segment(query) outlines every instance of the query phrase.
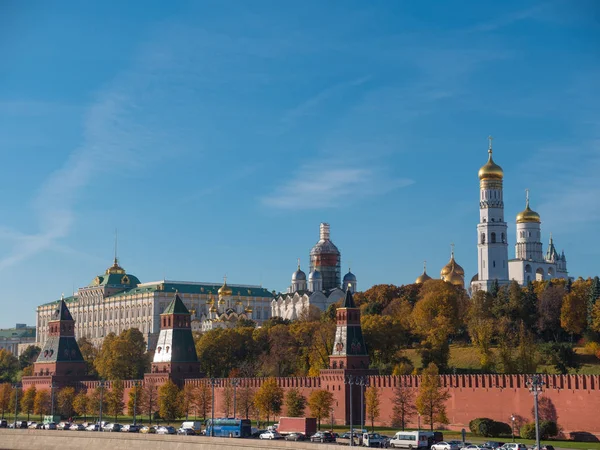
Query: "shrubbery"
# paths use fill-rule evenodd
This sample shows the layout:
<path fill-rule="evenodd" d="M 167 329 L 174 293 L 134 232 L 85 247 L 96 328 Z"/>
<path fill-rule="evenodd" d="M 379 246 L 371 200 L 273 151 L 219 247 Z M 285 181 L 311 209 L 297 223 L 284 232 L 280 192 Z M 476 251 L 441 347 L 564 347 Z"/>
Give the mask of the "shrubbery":
<path fill-rule="evenodd" d="M 540 439 L 544 440 L 558 435 L 559 431 L 556 422 L 552 421 L 544 420 L 540 422 Z M 520 437 L 527 439 L 536 439 L 535 428 L 535 423 L 531 422 L 533 423 L 528 423 L 522 426 L 520 430 Z"/>
<path fill-rule="evenodd" d="M 491 419 L 487 418 L 477 418 L 469 422 L 469 428 L 471 432 L 477 435 L 485 437 L 506 436 L 510 436 L 512 433 L 511 427 L 506 423 L 495 421 Z"/>

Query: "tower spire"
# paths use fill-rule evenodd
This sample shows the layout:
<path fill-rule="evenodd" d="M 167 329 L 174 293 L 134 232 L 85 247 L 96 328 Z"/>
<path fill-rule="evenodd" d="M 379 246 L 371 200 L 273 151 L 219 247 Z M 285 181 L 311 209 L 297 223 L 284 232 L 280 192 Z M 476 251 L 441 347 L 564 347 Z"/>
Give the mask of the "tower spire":
<path fill-rule="evenodd" d="M 297 258 L 297 269 L 300 270 L 300 258 Z"/>
<path fill-rule="evenodd" d="M 491 155 L 492 151 L 492 142 L 494 138 L 490 135 L 488 137 L 489 146 L 488 147 L 488 151 Z"/>
<path fill-rule="evenodd" d="M 455 244 L 453 243 L 451 243 L 451 258 L 454 258 L 454 252 Z"/>
<path fill-rule="evenodd" d="M 427 261 L 425 260 L 424 259 L 423 264 L 424 269 L 423 273 L 426 273 Z"/>
<path fill-rule="evenodd" d="M 529 189 L 525 189 L 526 195 L 526 208 L 530 207 L 529 206 Z"/>
<path fill-rule="evenodd" d="M 119 230 L 115 229 L 115 235 L 114 254 L 114 263 L 117 264 L 118 260 L 118 231 Z"/>

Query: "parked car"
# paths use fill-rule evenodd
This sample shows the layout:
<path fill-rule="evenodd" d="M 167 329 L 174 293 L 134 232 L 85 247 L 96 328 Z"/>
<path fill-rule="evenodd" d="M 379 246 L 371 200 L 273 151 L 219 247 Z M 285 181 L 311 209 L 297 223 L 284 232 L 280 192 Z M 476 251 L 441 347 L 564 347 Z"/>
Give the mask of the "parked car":
<path fill-rule="evenodd" d="M 172 434 L 176 434 L 177 432 L 175 428 L 171 426 L 161 426 L 157 428 L 156 433 L 157 434 L 167 434 L 171 435 Z"/>
<path fill-rule="evenodd" d="M 543 450 L 555 450 L 553 446 L 551 445 L 545 444 L 547 445 L 542 445 L 541 448 Z M 532 447 L 532 450 L 537 450 L 537 446 L 533 446 L 535 447 Z"/>
<path fill-rule="evenodd" d="M 69 428 L 69 430 L 74 431 L 85 431 L 86 429 L 86 427 L 82 424 L 73 423 Z"/>
<path fill-rule="evenodd" d="M 8 428 L 8 421 L 4 419 L 0 420 L 0 428 Z"/>
<path fill-rule="evenodd" d="M 100 425 L 98 424 L 90 424 L 84 429 L 87 431 L 100 431 Z"/>
<path fill-rule="evenodd" d="M 152 426 L 143 426 L 139 431 L 140 433 L 149 434 L 156 434 L 156 427 Z"/>
<path fill-rule="evenodd" d="M 103 431 L 108 432 L 120 432 L 122 428 L 122 425 L 117 423 L 109 423 L 104 426 L 103 427 Z"/>
<path fill-rule="evenodd" d="M 311 436 L 310 441 L 313 442 L 319 442 L 324 443 L 331 442 L 335 442 L 336 437 L 331 432 L 325 431 L 318 431 L 318 432 Z"/>
<path fill-rule="evenodd" d="M 285 436 L 285 440 L 290 441 L 302 441 L 306 440 L 306 436 L 304 434 L 296 432 L 291 432 L 293 433 L 290 433 Z"/>
<path fill-rule="evenodd" d="M 461 450 L 488 450 L 488 448 L 482 445 L 483 446 L 479 446 L 471 444 L 461 448 Z"/>
<path fill-rule="evenodd" d="M 177 430 L 177 434 L 180 435 L 196 435 L 195 431 L 190 428 L 180 428 L 178 429 Z"/>
<path fill-rule="evenodd" d="M 259 435 L 260 440 L 261 439 L 268 439 L 270 440 L 281 439 L 284 437 L 275 430 L 267 430 Z"/>
<path fill-rule="evenodd" d="M 503 446 L 504 444 L 504 442 L 492 441 L 488 441 L 483 444 L 483 447 L 494 450 L 499 448 Z"/>
<path fill-rule="evenodd" d="M 126 424 L 128 425 L 124 425 L 121 429 L 121 432 L 138 432 L 140 431 L 140 427 L 138 425 L 130 424 Z"/>
<path fill-rule="evenodd" d="M 35 429 L 37 425 L 37 423 L 33 421 L 30 421 L 29 423 L 28 421 L 27 428 L 31 429 Z"/>
<path fill-rule="evenodd" d="M 60 422 L 57 426 L 57 430 L 68 430 L 72 423 L 68 422 Z"/>
<path fill-rule="evenodd" d="M 43 425 L 43 429 L 48 430 L 57 430 L 57 424 L 54 422 L 50 422 Z"/>
<path fill-rule="evenodd" d="M 443 441 L 435 444 L 431 446 L 431 450 L 459 450 L 459 446 L 456 442 L 458 441 L 453 441 L 445 442 L 447 441 Z"/>
<path fill-rule="evenodd" d="M 527 450 L 527 448 L 525 444 L 519 443 L 506 443 L 501 447 L 499 447 L 503 450 Z"/>

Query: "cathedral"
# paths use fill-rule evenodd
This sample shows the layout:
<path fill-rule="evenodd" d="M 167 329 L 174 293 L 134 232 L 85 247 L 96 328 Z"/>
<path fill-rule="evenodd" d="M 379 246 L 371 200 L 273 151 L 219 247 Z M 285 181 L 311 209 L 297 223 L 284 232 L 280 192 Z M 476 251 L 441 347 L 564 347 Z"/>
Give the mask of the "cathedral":
<path fill-rule="evenodd" d="M 489 137 L 488 160 L 480 169 L 478 175 L 480 182 L 479 209 L 479 222 L 477 226 L 477 258 L 478 272 L 472 277 L 470 285 L 472 291 L 479 290 L 489 291 L 496 282 L 499 286 L 507 285 L 513 280 L 524 286 L 534 280 L 541 281 L 556 278 L 568 279 L 567 263 L 564 251 L 558 254 L 551 234 L 545 255 L 541 239 L 541 219 L 539 214 L 531 209 L 528 190 L 526 196 L 525 209 L 516 215 L 516 233 L 515 256 L 512 260 L 508 258 L 508 237 L 507 224 L 504 217 L 503 184 L 504 173 L 502 168 L 493 161 L 492 138 Z M 441 279 L 464 287 L 464 271 L 454 260 L 454 251 L 452 251 L 451 261 L 441 270 Z M 422 283 L 430 278 L 425 271 L 417 278 L 416 283 Z"/>
<path fill-rule="evenodd" d="M 299 260 L 296 271 L 292 275 L 291 284 L 286 293 L 279 294 L 272 302 L 271 316 L 292 320 L 298 319 L 309 312 L 311 306 L 315 307 L 322 311 L 326 310 L 328 306 L 344 298 L 348 289 L 353 294 L 356 290 L 356 276 L 350 271 L 341 279 L 341 253 L 330 238 L 330 226 L 326 223 L 320 223 L 320 239 L 310 252 L 310 271 L 307 279 L 306 272 L 301 270 Z"/>

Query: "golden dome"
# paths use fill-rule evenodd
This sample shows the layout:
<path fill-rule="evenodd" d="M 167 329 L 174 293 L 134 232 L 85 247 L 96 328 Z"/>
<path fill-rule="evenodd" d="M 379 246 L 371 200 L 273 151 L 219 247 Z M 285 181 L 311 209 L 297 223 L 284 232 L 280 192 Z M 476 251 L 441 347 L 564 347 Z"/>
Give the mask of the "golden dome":
<path fill-rule="evenodd" d="M 451 271 L 450 273 L 445 276 L 444 281 L 445 281 L 454 285 L 464 287 L 464 278 L 455 271 Z"/>
<path fill-rule="evenodd" d="M 540 215 L 536 212 L 532 210 L 529 205 L 529 196 L 527 191 L 526 204 L 526 209 L 516 215 L 516 223 L 541 223 Z"/>
<path fill-rule="evenodd" d="M 106 274 L 124 274 L 126 273 L 124 269 L 123 268 L 119 266 L 117 258 L 115 257 L 113 265 L 106 270 Z"/>
<path fill-rule="evenodd" d="M 457 263 L 456 262 L 454 258 L 454 250 L 452 249 L 450 261 L 443 267 L 440 273 L 440 275 L 441 279 L 445 279 L 445 275 L 446 276 L 453 271 L 457 273 L 458 275 L 463 276 L 464 276 L 464 269 Z"/>
<path fill-rule="evenodd" d="M 493 161 L 492 154 L 491 135 L 490 140 L 488 152 L 489 156 L 487 163 L 479 169 L 478 175 L 480 180 L 490 179 L 503 180 L 503 172 L 502 168 Z"/>
<path fill-rule="evenodd" d="M 224 285 L 218 290 L 218 294 L 220 297 L 223 296 L 231 296 L 233 292 L 232 293 L 232 289 L 227 285 L 226 278 L 224 281 Z"/>
<path fill-rule="evenodd" d="M 432 279 L 426 272 L 426 262 L 424 262 L 424 268 L 423 272 L 415 281 L 416 284 L 420 284 L 424 283 L 424 282 Z"/>

